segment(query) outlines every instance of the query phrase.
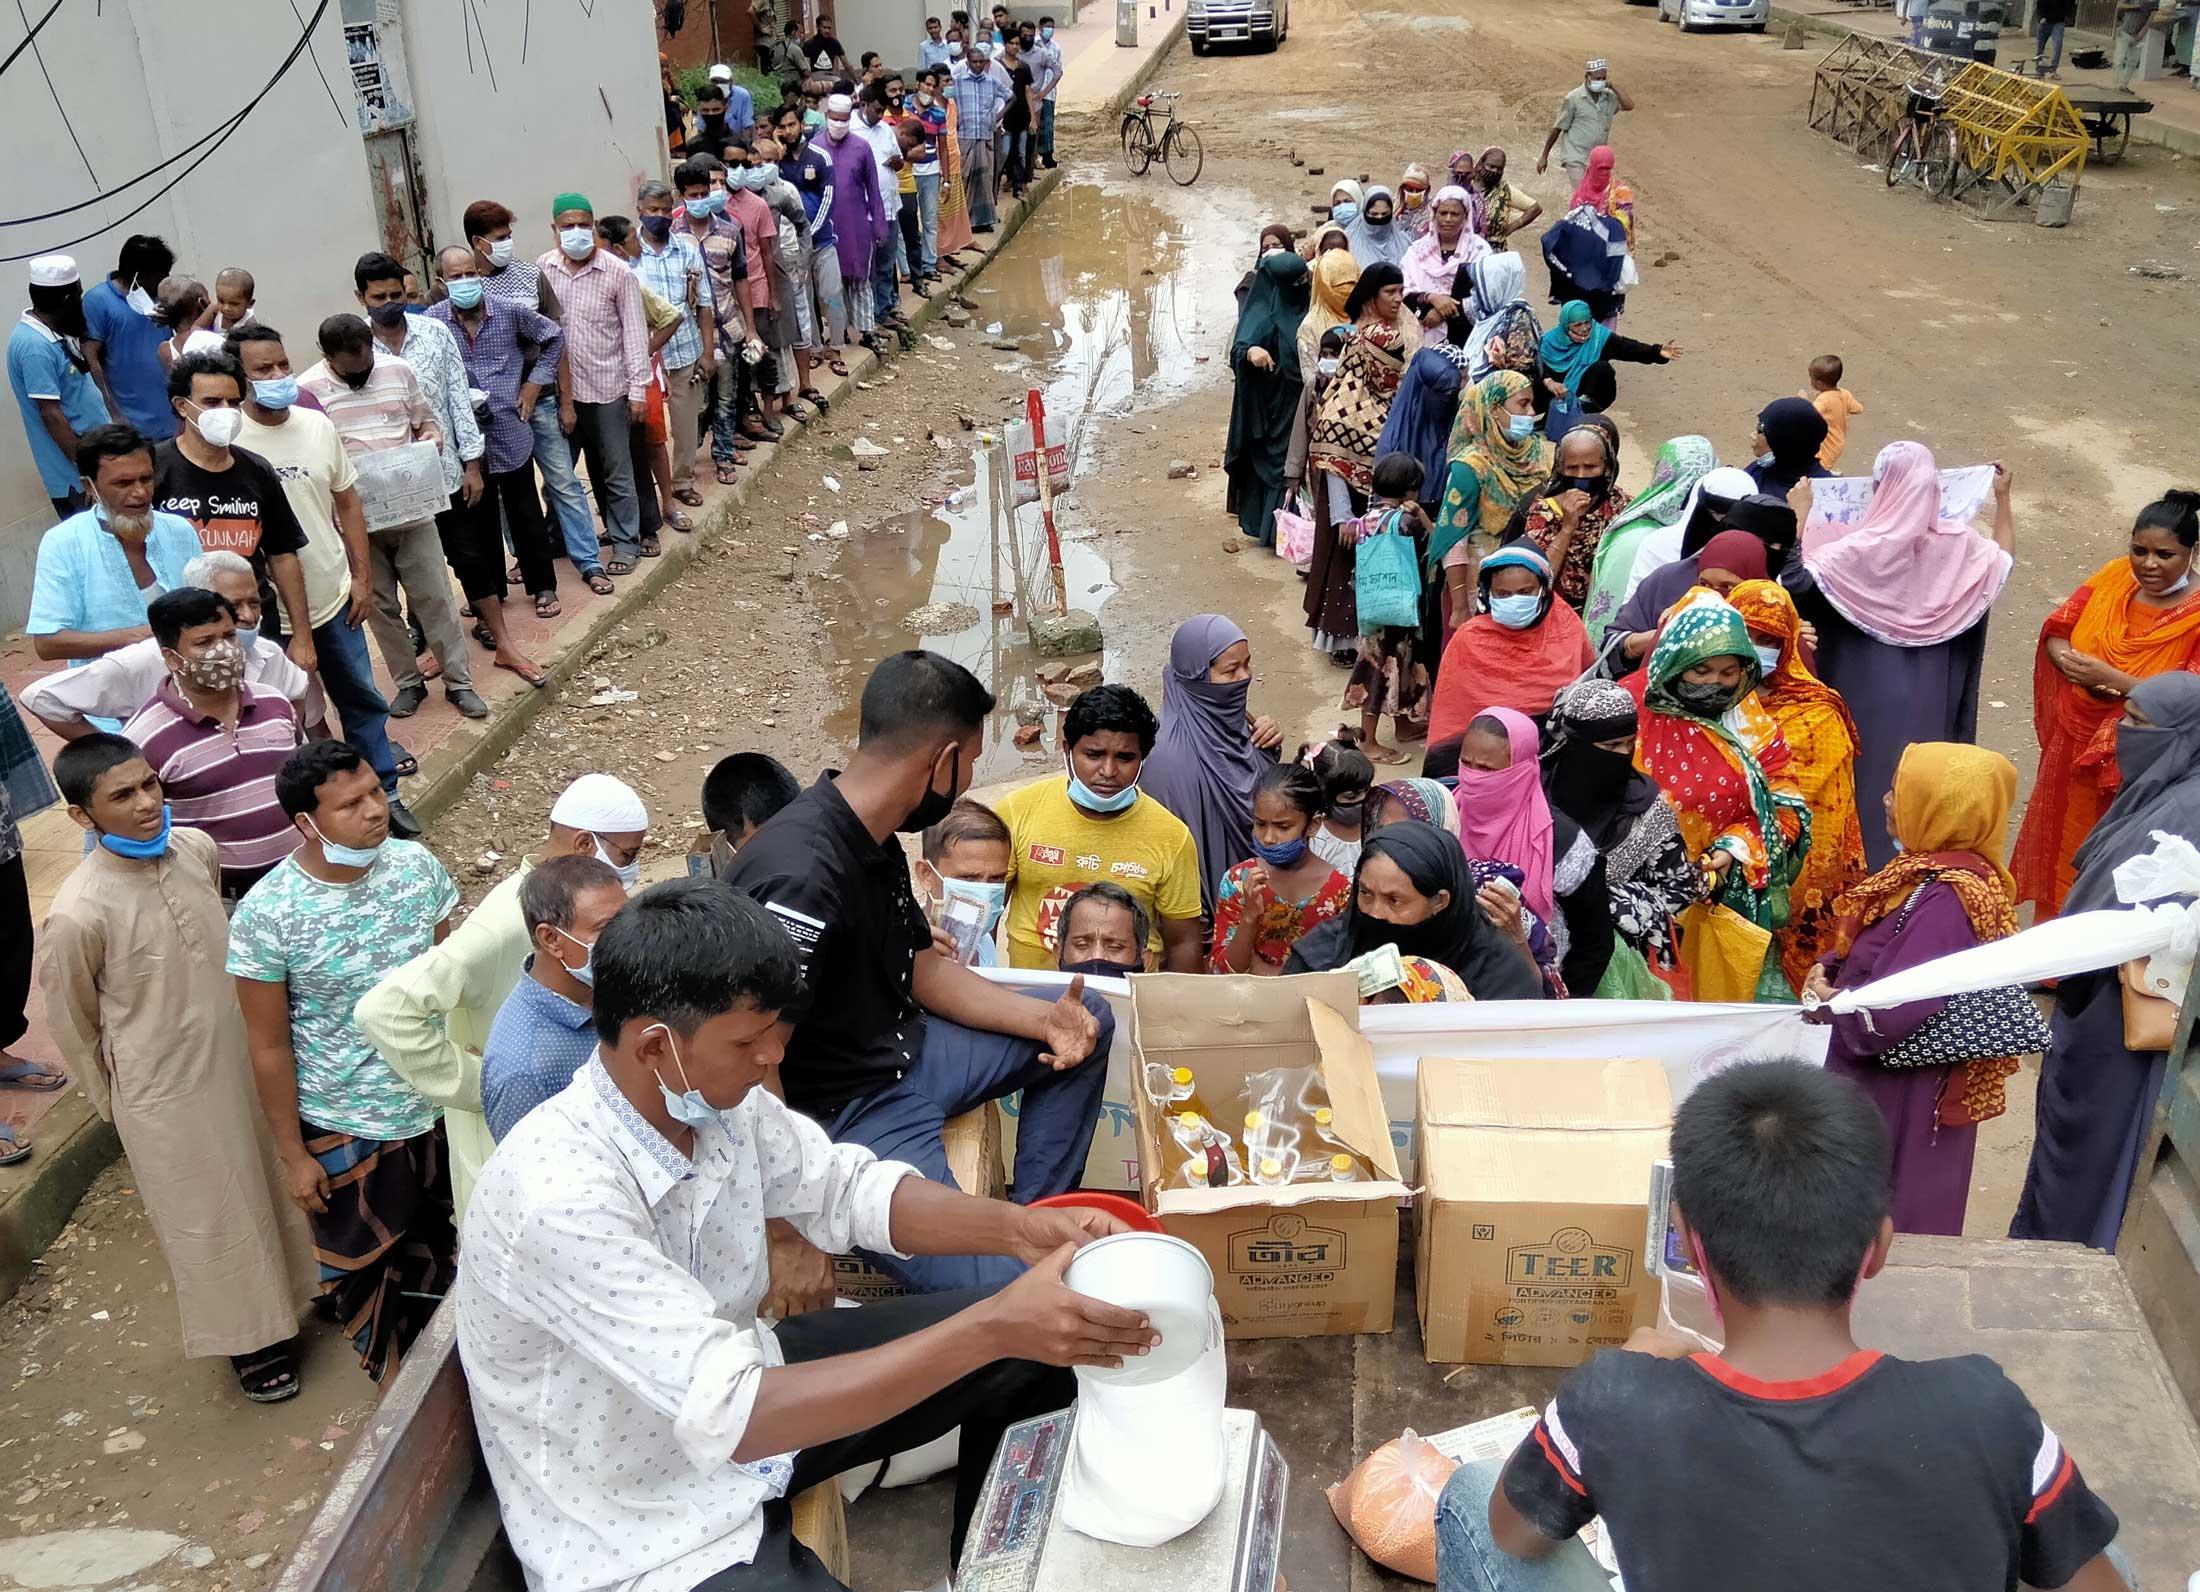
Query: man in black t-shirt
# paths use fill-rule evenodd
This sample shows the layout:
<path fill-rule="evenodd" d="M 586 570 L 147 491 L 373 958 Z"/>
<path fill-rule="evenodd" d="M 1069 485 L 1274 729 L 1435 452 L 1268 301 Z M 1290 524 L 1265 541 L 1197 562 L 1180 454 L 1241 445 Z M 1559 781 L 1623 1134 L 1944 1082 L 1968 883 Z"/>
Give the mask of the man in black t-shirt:
<path fill-rule="evenodd" d="M 816 33 L 802 42 L 802 54 L 812 70 L 820 73 L 831 71 L 846 77 L 851 72 L 842 43 L 835 35 L 833 18 L 829 13 L 821 12 L 818 18 Z"/>
<path fill-rule="evenodd" d="M 154 447 L 154 508 L 185 518 L 197 530 L 203 550 L 234 552 L 250 561 L 261 586 L 279 592 L 290 614 L 310 612 L 297 553 L 307 541 L 279 477 L 265 459 L 232 445 L 241 428 L 245 383 L 242 365 L 228 352 L 207 351 L 179 356 L 168 374 L 169 400 L 182 425 L 175 437 Z M 318 666 L 311 630 L 301 628 L 287 640 L 291 660 L 310 675 Z"/>
<path fill-rule="evenodd" d="M 1848 1325 L 1855 1288 L 1882 1268 L 1894 1231 L 1887 1217 L 1888 1142 L 1877 1108 L 1846 1081 L 1796 1060 L 1736 1065 L 1701 1084 L 1677 1110 L 1672 1135 L 1675 1224 L 1725 1328 L 1722 1352 L 1706 1353 L 1658 1329 L 1642 1329 L 1623 1350 L 1601 1352 L 1570 1375 L 1504 1467 L 1464 1465 L 1447 1485 L 1437 1510 L 1438 1592 L 1608 1592 L 1606 1578 L 1574 1535 L 1601 1516 L 1628 1592 L 1691 1592 L 1727 1588 L 1812 1592 L 2011 1592 L 2017 1586 L 2121 1592 L 2126 1583 L 2106 1553 L 2119 1524 L 2021 1391 L 1984 1355 L 1912 1363 L 1857 1346 Z"/>
<path fill-rule="evenodd" d="M 1002 179 L 1016 197 L 1022 197 L 1030 178 L 1030 140 L 1034 122 L 1034 76 L 1029 62 L 1022 55 L 1019 36 L 1011 31 L 1000 46 L 1000 63 L 1010 82 L 1010 96 L 1002 111 L 999 125 L 1003 140 Z"/>

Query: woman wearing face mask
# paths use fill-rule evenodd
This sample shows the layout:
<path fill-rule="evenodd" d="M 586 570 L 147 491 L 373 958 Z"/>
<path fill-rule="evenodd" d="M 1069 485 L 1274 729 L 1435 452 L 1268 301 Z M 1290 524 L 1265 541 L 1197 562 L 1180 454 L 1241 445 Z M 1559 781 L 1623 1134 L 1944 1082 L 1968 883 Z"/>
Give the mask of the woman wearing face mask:
<path fill-rule="evenodd" d="M 1777 935 L 1783 971 L 1799 990 L 1813 965 L 1825 954 L 1834 939 L 1836 899 L 1865 877 L 1863 842 L 1855 795 L 1854 767 L 1859 744 L 1855 722 L 1843 698 L 1815 676 L 1804 657 L 1801 623 L 1791 598 L 1776 582 L 1759 579 L 1735 585 L 1727 599 L 1746 621 L 1762 672 L 1756 698 L 1773 719 L 1789 752 L 1791 776 L 1811 809 L 1813 842 L 1790 893 L 1788 922 Z"/>
<path fill-rule="evenodd" d="M 1506 526 L 1505 540 L 1524 538 L 1544 553 L 1555 571 L 1557 596 L 1578 614 L 1586 602 L 1595 559 L 1607 529 L 1619 512 L 1617 443 L 1603 427 L 1582 424 L 1564 433 L 1555 449 L 1551 475 L 1537 491 L 1520 500 Z"/>
<path fill-rule="evenodd" d="M 1525 904 L 1547 923 L 1556 946 L 1563 989 L 1587 993 L 1600 985 L 1612 953 L 1613 927 L 1602 856 L 1577 821 L 1550 807 L 1540 779 L 1540 738 L 1532 719 L 1516 710 L 1499 707 L 1474 717 L 1461 741 L 1455 799 L 1467 856 L 1507 864 L 1520 870 Z"/>
<path fill-rule="evenodd" d="M 1770 933 L 1784 924 L 1786 896 L 1812 843 L 1810 810 L 1790 772 L 1788 752 L 1772 719 L 1753 694 L 1760 668 L 1742 616 L 1713 592 L 1699 591 L 1670 617 L 1646 667 L 1626 682 L 1644 710 L 1634 760 L 1672 806 L 1684 841 L 1705 875 L 1710 900 Z M 1770 945 L 1757 984 L 1760 999 L 1795 999 Z"/>
<path fill-rule="evenodd" d="M 1430 183 L 1427 167 L 1418 162 L 1410 162 L 1405 166 L 1398 188 L 1398 226 L 1410 241 L 1417 240 L 1429 232 L 1433 220 Z"/>
<path fill-rule="evenodd" d="M 1351 252 L 1364 270 L 1379 264 L 1399 265 L 1411 241 L 1397 224 L 1395 197 L 1387 187 L 1374 185 L 1367 189 L 1356 216 L 1345 224 Z"/>
<path fill-rule="evenodd" d="M 1745 582 L 1766 580 L 1770 572 L 1764 543 L 1746 531 L 1735 528 L 1715 534 L 1697 554 L 1668 564 L 1643 581 L 1622 607 L 1605 634 L 1603 672 L 1620 679 L 1642 663 L 1656 643 L 1667 613 L 1699 587 L 1723 597 Z"/>
<path fill-rule="evenodd" d="M 1466 858 L 1456 838 L 1430 823 L 1410 820 L 1390 823 L 1368 837 L 1361 856 L 1348 911 L 1304 936 L 1294 947 L 1282 970 L 1287 973 L 1333 970 L 1362 955 L 1392 945 L 1404 956 L 1424 958 L 1458 975 L 1475 999 L 1541 999 L 1545 991 L 1531 959 L 1519 944 L 1492 923 L 1482 902 L 1475 896 Z"/>
<path fill-rule="evenodd" d="M 1350 897 L 1350 880 L 1310 847 L 1309 838 L 1324 812 L 1325 794 L 1320 779 L 1308 768 L 1294 763 L 1271 766 L 1256 781 L 1253 806 L 1254 855 L 1230 868 L 1218 887 L 1208 972 L 1271 975 L 1279 974 L 1292 949 L 1305 934 L 1345 911 Z"/>
<path fill-rule="evenodd" d="M 1311 304 L 1300 325 L 1297 341 L 1303 381 L 1312 382 L 1323 336 L 1334 327 L 1351 325 L 1353 317 L 1346 311 L 1360 277 L 1360 267 L 1347 250 L 1328 250 L 1314 259 L 1311 272 Z"/>
<path fill-rule="evenodd" d="M 1294 761 L 1313 772 L 1323 785 L 1323 811 L 1308 836 L 1311 850 L 1349 877 L 1356 868 L 1364 834 L 1367 805 L 1376 775 L 1372 761 L 1354 745 L 1329 741 L 1301 746 Z"/>
<path fill-rule="evenodd" d="M 1664 365 L 1680 355 L 1678 342 L 1647 343 L 1622 336 L 1594 320 L 1588 303 L 1575 299 L 1564 304 L 1557 324 L 1539 340 L 1537 355 L 1540 406 L 1548 408 L 1548 429 L 1557 436 L 1581 415 L 1608 409 L 1617 395 L 1613 361 Z"/>
<path fill-rule="evenodd" d="M 1302 393 L 1302 371 L 1297 355 L 1297 334 L 1310 302 L 1309 267 L 1283 242 L 1270 242 L 1261 258 L 1232 342 L 1233 395 L 1223 459 L 1242 534 L 1265 548 L 1276 541 L 1276 512 L 1283 504 L 1289 484 L 1285 466 Z"/>
<path fill-rule="evenodd" d="M 1502 370 L 1469 389 L 1462 400 L 1448 450 L 1449 466 L 1442 505 L 1429 551 L 1431 566 L 1443 568 L 1448 605 L 1447 625 L 1457 628 L 1471 614 L 1477 562 L 1495 549 L 1516 505 L 1544 477 L 1548 446 L 1538 433 L 1528 377 Z"/>
<path fill-rule="evenodd" d="M 1633 765 L 1640 711 L 1622 686 L 1592 677 L 1569 686 L 1554 702 L 1543 757 L 1543 783 L 1553 810 L 1572 817 L 1603 857 L 1617 959 L 1632 951 L 1658 979 L 1670 981 L 1675 971 L 1676 919 L 1703 896 L 1703 881 L 1681 836 L 1672 806 L 1661 800 L 1657 784 Z M 1656 986 L 1635 978 L 1616 988 L 1609 968 L 1604 983 L 1582 994 L 1664 998 Z"/>
<path fill-rule="evenodd" d="M 1463 308 L 1473 321 L 1463 349 L 1470 380 L 1479 382 L 1497 370 L 1513 370 L 1529 376 L 1537 369 L 1536 356 L 1543 329 L 1526 297 L 1527 276 L 1524 262 L 1516 252 L 1504 251 L 1482 257 L 1467 268 L 1469 294 Z"/>
<path fill-rule="evenodd" d="M 1404 307 L 1402 277 L 1397 265 L 1381 264 L 1363 268 L 1343 308 L 1354 335 L 1344 346 L 1335 375 L 1325 383 L 1319 403 L 1309 412 L 1308 459 L 1314 487 L 1317 535 L 1325 513 L 1333 524 L 1365 514 L 1379 439 L 1407 365 L 1419 347 L 1418 325 Z"/>
<path fill-rule="evenodd" d="M 1790 397 L 1774 400 L 1759 412 L 1751 441 L 1752 461 L 1746 468 L 1761 493 L 1786 498 L 1802 480 L 1826 478 L 1833 473 L 1818 462 L 1818 454 L 1828 430 L 1824 416 L 1806 399 Z"/>
<path fill-rule="evenodd" d="M 2060 1239 L 2113 1250 L 2164 1076 L 2166 1053 L 2126 1048 L 2123 997 L 2117 968 L 2061 978 L 2056 989 L 2051 1042 L 2041 1061 L 2034 1146 L 2010 1237 Z M 2141 681 L 2127 700 L 2114 736 L 2122 787 L 2075 857 L 2077 877 L 2062 906 L 2067 914 L 2117 907 L 2113 870 L 2128 860 L 2155 850 L 2154 830 L 2187 837 L 2200 835 L 2200 676 L 2177 670 Z"/>
<path fill-rule="evenodd" d="M 1990 537 L 1971 521 L 1942 519 L 1939 471 L 1931 453 L 1916 442 L 1896 442 L 1881 450 L 1874 464 L 1872 495 L 1860 518 L 1845 527 L 1812 517 L 1802 537 L 1800 561 L 1776 572 L 1818 635 L 1815 671 L 1849 703 L 1861 733 L 1856 788 L 1869 864 L 1882 867 L 1893 853 L 1880 813 L 1903 748 L 1916 740 L 1975 741 L 1987 615 L 2013 568 L 2014 529 L 2008 471 L 1994 465 L 1995 515 Z"/>
<path fill-rule="evenodd" d="M 1352 495 L 1340 477 L 1308 469 L 1311 421 L 1337 376 L 1352 329 L 1347 324 L 1332 325 L 1320 338 L 1311 372 L 1304 385 L 1285 463 L 1285 478 L 1301 491 L 1314 525 L 1302 604 L 1313 647 L 1341 667 L 1351 667 L 1358 655 L 1355 549 L 1341 541 L 1338 529 L 1354 518 Z"/>
<path fill-rule="evenodd" d="M 1251 647 L 1241 628 L 1220 614 L 1204 614 L 1183 621 L 1172 636 L 1157 741 L 1144 763 L 1140 782 L 1145 793 L 1188 825 L 1196 842 L 1204 913 L 1211 918 L 1219 878 L 1235 860 L 1252 854 L 1252 795 L 1259 774 L 1274 763 L 1282 735 L 1270 718 L 1250 716 L 1247 706 L 1252 676 Z"/>
<path fill-rule="evenodd" d="M 1347 179 L 1335 183 L 1330 196 L 1328 220 L 1333 226 L 1348 230 L 1358 220 L 1362 205 L 1362 188 L 1358 182 Z"/>
<path fill-rule="evenodd" d="M 2138 512 L 2125 555 L 2095 572 L 2045 621 L 2034 668 L 2034 719 L 2041 750 L 2038 772 L 2013 857 L 2018 900 L 2036 902 L 2041 921 L 2055 913 L 2075 877 L 2072 858 L 2114 797 L 2114 725 L 2124 703 L 2142 680 L 2175 670 L 2200 671 L 2200 585 L 2194 582 L 2195 543 L 2200 540 L 2200 493 L 2173 490 Z"/>
<path fill-rule="evenodd" d="M 1565 997 L 1555 942 L 1542 918 L 1524 904 L 1525 875 L 1518 867 L 1491 859 L 1466 856 L 1468 881 L 1484 917 L 1532 970 L 1542 990 L 1556 998 Z M 1444 833 L 1466 855 L 1454 793 L 1460 736 L 1431 745 L 1427 755 L 1428 776 L 1377 785 L 1369 797 L 1365 823 L 1367 836 L 1396 823 L 1424 823 Z"/>
<path fill-rule="evenodd" d="M 1707 437 L 1688 435 L 1669 440 L 1657 451 L 1651 483 L 1613 517 L 1594 553 L 1588 595 L 1581 611 L 1593 643 L 1601 645 L 1606 630 L 1619 611 L 1626 582 L 1640 549 L 1651 534 L 1679 524 L 1691 507 L 1694 488 L 1716 465 L 1715 450 Z"/>
<path fill-rule="evenodd" d="M 1468 188 L 1477 197 L 1480 219 L 1478 228 L 1494 247 L 1502 248 L 1511 235 L 1533 224 L 1543 214 L 1540 202 L 1507 181 L 1508 153 L 1500 146 L 1490 146 L 1473 159 L 1466 150 L 1455 153 L 1452 164 L 1453 180 Z M 1471 170 L 1467 176 L 1460 175 L 1462 158 L 1468 158 Z"/>
<path fill-rule="evenodd" d="M 2009 810 L 2016 794 L 2017 770 L 2004 756 L 1980 747 L 1920 742 L 1906 751 L 1890 799 L 1892 825 L 1904 841 L 1904 854 L 1840 897 L 1838 922 L 1821 961 L 1808 968 L 1806 991 L 1818 999 L 2017 932 L 2010 876 L 2002 864 Z M 2015 1059 L 2000 1058 L 1953 1065 L 1888 1067 L 1878 1059 L 1945 1009 L 1946 1000 L 1934 999 L 1853 1015 L 1810 1014 L 1833 1028 L 1825 1067 L 1848 1078 L 1874 1102 L 1885 1120 L 1892 1148 L 1890 1213 L 1896 1231 L 1961 1236 L 1979 1122 L 2002 1113 Z"/>
<path fill-rule="evenodd" d="M 1478 575 L 1482 609 L 1454 630 L 1439 667 L 1429 729 L 1431 745 L 1462 735 L 1472 719 L 1496 707 L 1507 707 L 1538 719 L 1547 714 L 1558 691 L 1579 676 L 1594 660 L 1584 629 L 1570 608 L 1554 599 L 1551 565 L 1529 545 L 1504 547 L 1481 562 Z"/>

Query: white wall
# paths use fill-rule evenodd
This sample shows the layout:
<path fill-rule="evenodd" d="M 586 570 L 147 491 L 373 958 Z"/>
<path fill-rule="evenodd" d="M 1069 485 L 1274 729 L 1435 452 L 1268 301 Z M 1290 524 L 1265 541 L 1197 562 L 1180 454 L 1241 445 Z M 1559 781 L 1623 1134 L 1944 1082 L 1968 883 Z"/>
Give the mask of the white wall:
<path fill-rule="evenodd" d="M 261 316 L 286 330 L 310 333 L 355 256 L 373 237 L 336 4 L 314 32 L 312 46 L 231 138 L 140 215 L 129 214 L 197 157 L 192 155 L 113 198 L 53 219 L 0 227 L 0 256 L 61 251 L 77 257 L 88 287 L 112 270 L 122 239 L 135 232 L 159 232 L 178 252 L 178 269 L 208 281 L 225 265 L 242 265 L 256 273 Z M 12 220 L 82 202 L 182 150 L 234 114 L 264 86 L 302 31 L 286 0 L 233 0 L 195 4 L 164 0 L 107 0 L 104 5 L 65 4 L 38 36 L 36 47 L 57 94 L 49 94 L 30 50 L 0 79 L 0 217 Z M 26 611 L 35 543 L 53 517 L 10 397 L 0 400 L 0 627 L 18 625 Z M 27 302 L 25 261 L 0 260 L 0 315 L 9 327 Z M 0 12 L 0 55 L 21 42 L 25 31 L 12 6 Z M 311 17 L 315 0 L 300 0 L 299 16 Z"/>

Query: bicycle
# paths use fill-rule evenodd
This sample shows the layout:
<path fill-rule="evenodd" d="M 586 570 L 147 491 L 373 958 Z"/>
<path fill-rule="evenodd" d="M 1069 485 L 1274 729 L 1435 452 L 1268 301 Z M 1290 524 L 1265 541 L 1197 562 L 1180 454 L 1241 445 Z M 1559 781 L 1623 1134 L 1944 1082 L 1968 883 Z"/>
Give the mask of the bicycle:
<path fill-rule="evenodd" d="M 1176 116 L 1176 103 L 1181 96 L 1173 91 L 1141 94 L 1123 117 L 1120 130 L 1121 145 L 1130 173 L 1142 176 L 1159 156 L 1172 180 L 1181 186 L 1190 186 L 1203 170 L 1203 149 L 1196 131 Z M 1165 103 L 1165 122 L 1157 135 L 1151 116 L 1157 102 Z"/>
<path fill-rule="evenodd" d="M 1938 201 L 1952 195 L 1961 161 L 1958 128 L 1940 114 L 1946 83 L 1935 73 L 1920 76 L 1909 85 L 1903 121 L 1889 149 L 1884 168 L 1886 184 L 1891 189 L 1913 180 Z"/>

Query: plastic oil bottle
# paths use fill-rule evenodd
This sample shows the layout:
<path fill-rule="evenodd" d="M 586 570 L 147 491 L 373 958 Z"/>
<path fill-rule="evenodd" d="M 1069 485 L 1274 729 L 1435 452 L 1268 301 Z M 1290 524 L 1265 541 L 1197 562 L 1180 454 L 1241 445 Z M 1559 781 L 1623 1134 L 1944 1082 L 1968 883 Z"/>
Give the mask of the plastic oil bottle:
<path fill-rule="evenodd" d="M 1197 1111 L 1186 1110 L 1167 1117 L 1168 1128 L 1181 1153 L 1164 1187 L 1197 1189 L 1225 1187 L 1246 1181 L 1246 1167 L 1227 1135 Z"/>

